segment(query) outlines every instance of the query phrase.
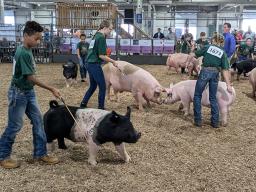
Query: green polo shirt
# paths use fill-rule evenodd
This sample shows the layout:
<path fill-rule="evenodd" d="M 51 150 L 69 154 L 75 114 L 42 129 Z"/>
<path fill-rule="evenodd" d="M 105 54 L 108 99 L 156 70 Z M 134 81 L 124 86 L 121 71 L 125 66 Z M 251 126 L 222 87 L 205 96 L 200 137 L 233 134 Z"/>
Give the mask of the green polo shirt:
<path fill-rule="evenodd" d="M 202 66 L 205 67 L 215 67 L 219 69 L 229 69 L 229 62 L 227 58 L 227 56 L 223 48 L 220 47 L 215 45 L 206 45 L 201 49 L 196 51 L 195 53 L 196 57 L 199 57 L 203 56 L 203 62 Z"/>
<path fill-rule="evenodd" d="M 33 89 L 34 84 L 31 81 L 27 80 L 27 76 L 30 75 L 34 75 L 35 73 L 35 61 L 32 52 L 32 50 L 21 46 L 22 47 L 18 47 L 15 53 L 13 64 L 13 75 L 11 85 L 15 85 L 17 87 L 22 90 L 29 90 Z"/>
<path fill-rule="evenodd" d="M 106 50 L 107 48 L 105 36 L 101 33 L 97 31 L 94 37 L 90 43 L 89 48 L 87 59 L 87 62 L 90 63 L 100 63 L 104 61 L 98 57 L 100 56 L 98 55 L 106 55 Z"/>
<path fill-rule="evenodd" d="M 187 43 L 185 40 L 182 44 L 181 49 L 181 53 L 189 54 L 191 52 L 191 48 Z"/>
<path fill-rule="evenodd" d="M 254 49 L 252 46 L 249 46 L 245 44 L 241 44 L 243 45 L 240 45 L 239 51 L 240 55 L 246 56 L 252 54 Z"/>
<path fill-rule="evenodd" d="M 79 53 L 81 57 L 86 57 L 88 52 L 89 44 L 89 43 L 82 41 L 80 41 L 77 45 L 77 49 L 79 49 Z"/>
<path fill-rule="evenodd" d="M 197 41 L 196 39 L 196 44 L 198 44 L 200 49 L 202 49 L 204 46 L 209 44 L 209 42 L 207 40 L 203 41 L 202 40 L 200 37 Z"/>

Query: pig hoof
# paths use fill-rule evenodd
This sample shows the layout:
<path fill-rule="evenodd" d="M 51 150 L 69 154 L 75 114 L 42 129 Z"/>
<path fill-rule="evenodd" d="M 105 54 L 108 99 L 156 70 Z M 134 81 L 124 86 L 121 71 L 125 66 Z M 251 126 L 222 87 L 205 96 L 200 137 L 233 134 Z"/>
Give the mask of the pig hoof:
<path fill-rule="evenodd" d="M 224 127 L 227 127 L 228 123 L 222 123 L 223 128 Z"/>
<path fill-rule="evenodd" d="M 88 163 L 94 166 L 98 165 L 96 164 L 98 163 L 94 160 L 88 160 Z"/>
<path fill-rule="evenodd" d="M 68 148 L 65 146 L 59 146 L 59 149 L 64 149 L 64 150 Z"/>
<path fill-rule="evenodd" d="M 185 113 L 184 115 L 186 118 L 189 114 L 190 113 Z"/>
<path fill-rule="evenodd" d="M 131 161 L 131 160 L 130 156 L 128 156 L 124 159 L 125 163 L 127 163 Z"/>

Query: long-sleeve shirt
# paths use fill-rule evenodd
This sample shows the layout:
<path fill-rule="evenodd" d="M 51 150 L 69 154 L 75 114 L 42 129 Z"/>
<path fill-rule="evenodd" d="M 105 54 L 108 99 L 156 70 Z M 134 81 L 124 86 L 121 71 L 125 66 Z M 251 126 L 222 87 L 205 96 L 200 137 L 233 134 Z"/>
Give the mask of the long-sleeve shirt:
<path fill-rule="evenodd" d="M 226 53 L 228 58 L 230 58 L 235 51 L 236 49 L 236 42 L 234 36 L 228 32 L 229 33 L 225 33 L 223 34 L 225 38 L 224 47 L 224 49 Z"/>

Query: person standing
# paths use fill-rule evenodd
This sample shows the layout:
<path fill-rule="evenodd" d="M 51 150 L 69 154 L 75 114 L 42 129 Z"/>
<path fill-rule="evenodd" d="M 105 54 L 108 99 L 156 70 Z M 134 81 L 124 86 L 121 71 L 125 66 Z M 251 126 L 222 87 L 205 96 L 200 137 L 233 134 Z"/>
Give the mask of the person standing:
<path fill-rule="evenodd" d="M 186 30 L 184 36 L 183 34 L 181 39 L 182 41 L 181 49 L 181 53 L 189 54 L 191 53 L 191 49 L 193 42 L 193 35 Z M 181 67 L 181 73 L 184 74 L 185 72 L 185 67 Z"/>
<path fill-rule="evenodd" d="M 208 84 L 209 86 L 209 98 L 211 109 L 211 125 L 214 129 L 219 127 L 219 109 L 217 99 L 216 97 L 217 93 L 219 77 L 219 72 L 221 69 L 226 83 L 228 92 L 232 93 L 232 89 L 230 81 L 229 63 L 226 54 L 223 49 L 224 43 L 224 36 L 217 34 L 213 36 L 211 45 L 207 45 L 200 49 L 195 52 L 196 57 L 204 56 L 202 67 L 202 71 L 201 69 L 198 79 L 196 83 L 193 104 L 194 102 L 194 125 L 200 127 L 202 126 L 201 107 L 201 101 L 203 92 Z M 192 51 L 195 49 L 194 44 L 192 47 Z"/>
<path fill-rule="evenodd" d="M 202 49 L 204 46 L 209 44 L 209 43 L 206 38 L 206 33 L 205 32 L 201 32 L 200 34 L 200 38 L 198 40 L 197 39 L 195 43 L 198 45 L 198 49 Z"/>
<path fill-rule="evenodd" d="M 168 31 L 169 31 L 167 35 L 166 34 L 166 39 L 171 40 L 177 41 L 176 40 L 176 36 L 175 32 L 172 31 L 172 28 L 169 28 Z"/>
<path fill-rule="evenodd" d="M 223 33 L 225 40 L 224 47 L 225 53 L 226 53 L 229 60 L 229 62 L 231 58 L 234 53 L 235 53 L 236 49 L 236 41 L 234 37 L 230 32 L 231 28 L 231 24 L 229 23 L 224 23 L 224 35 Z"/>
<path fill-rule="evenodd" d="M 239 54 L 238 59 L 239 61 L 248 60 L 246 59 L 252 58 L 253 60 L 253 53 L 254 49 L 252 41 L 250 38 L 247 38 L 245 44 L 240 44 L 238 48 L 238 54 L 239 52 L 238 56 Z"/>
<path fill-rule="evenodd" d="M 164 39 L 164 35 L 165 34 L 161 33 L 161 28 L 158 28 L 158 32 L 154 34 L 153 38 L 156 39 Z"/>
<path fill-rule="evenodd" d="M 95 91 L 98 84 L 99 88 L 98 103 L 98 108 L 101 109 L 105 109 L 105 102 L 106 86 L 103 71 L 101 67 L 102 62 L 104 61 L 113 63 L 113 65 L 117 67 L 117 65 L 116 61 L 107 56 L 106 55 L 107 46 L 106 43 L 106 36 L 109 35 L 113 28 L 113 26 L 109 21 L 105 20 L 100 24 L 99 28 L 90 43 L 89 48 L 87 59 L 87 69 L 89 74 L 90 82 L 90 86 L 82 100 L 81 104 L 80 105 L 81 108 L 86 108 L 87 106 L 88 101 Z"/>
<path fill-rule="evenodd" d="M 43 29 L 40 24 L 34 21 L 27 21 L 23 33 L 24 40 L 23 45 L 17 48 L 14 58 L 13 67 L 13 74 L 8 94 L 8 99 L 9 103 L 8 108 L 8 121 L 7 126 L 0 139 L 0 165 L 4 168 L 16 168 L 20 166 L 19 162 L 10 157 L 15 137 L 22 127 L 24 113 L 31 120 L 32 127 L 34 151 L 33 153 L 34 159 L 40 160 L 47 164 L 55 164 L 59 162 L 57 157 L 47 155 L 47 148 L 46 146 L 47 142 L 43 124 L 43 119 L 38 104 L 34 89 L 34 85 L 37 85 L 52 92 L 55 97 L 60 98 L 61 96 L 58 90 L 55 88 L 45 84 L 37 79 L 35 75 L 35 61 L 32 52 L 32 47 L 35 47 L 42 38 L 42 33 Z"/>
<path fill-rule="evenodd" d="M 89 43 L 84 40 L 86 40 L 86 36 L 85 34 L 81 34 L 80 37 L 80 41 L 77 45 L 77 55 L 79 60 L 80 66 L 80 72 L 81 82 L 85 82 L 87 70 L 86 69 L 86 59 L 88 51 L 89 45 Z"/>

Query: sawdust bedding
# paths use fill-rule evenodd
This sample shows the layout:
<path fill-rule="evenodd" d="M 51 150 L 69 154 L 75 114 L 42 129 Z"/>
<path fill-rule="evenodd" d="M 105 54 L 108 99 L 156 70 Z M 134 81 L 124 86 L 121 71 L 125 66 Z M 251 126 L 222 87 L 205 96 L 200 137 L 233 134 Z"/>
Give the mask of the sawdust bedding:
<path fill-rule="evenodd" d="M 124 191 L 145 191 L 149 192 L 160 191 L 219 191 L 256 191 L 256 160 L 255 152 L 256 144 L 256 117 L 255 100 L 250 97 L 251 87 L 247 79 L 243 79 L 239 82 L 234 82 L 237 98 L 233 106 L 228 119 L 229 123 L 227 127 L 218 129 L 212 129 L 209 124 L 210 112 L 206 107 L 203 111 L 204 125 L 200 129 L 193 126 L 193 116 L 184 117 L 182 113 L 178 111 L 178 104 L 170 105 L 153 105 L 153 107 L 142 112 L 134 108 L 132 112 L 132 121 L 136 129 L 142 132 L 142 137 L 137 144 L 127 145 L 127 150 L 133 160 L 129 164 L 124 164 L 117 155 L 112 144 L 106 144 L 100 151 L 98 158 L 98 165 L 94 168 L 87 163 L 88 153 L 87 145 L 82 143 L 74 143 L 67 141 L 68 150 L 57 149 L 55 153 L 61 160 L 60 164 L 53 166 L 47 166 L 31 161 L 32 143 L 31 125 L 26 117 L 23 128 L 17 136 L 13 149 L 13 156 L 20 160 L 22 164 L 19 169 L 11 170 L 4 170 L 0 168 L 0 181 L 1 191 L 91 191 L 117 192 Z M 71 88 L 66 88 L 62 73 L 62 66 L 58 64 L 50 64 L 48 65 L 38 65 L 38 79 L 58 88 L 61 92 L 67 104 L 78 106 L 89 84 L 79 82 Z M 2 133 L 6 124 L 8 104 L 6 96 L 11 76 L 12 65 L 8 64 L 0 64 L 0 99 L 0 133 Z M 171 81 L 177 82 L 181 80 L 181 76 L 174 73 L 167 75 L 165 66 L 142 65 L 142 67 L 154 75 L 163 86 L 167 87 Z M 106 102 L 106 108 L 124 114 L 128 105 L 132 105 L 134 101 L 130 93 L 121 93 L 119 102 Z M 43 113 L 47 111 L 49 101 L 55 98 L 47 91 L 36 87 L 38 100 Z M 97 107 L 97 92 L 90 101 L 89 107 Z"/>

